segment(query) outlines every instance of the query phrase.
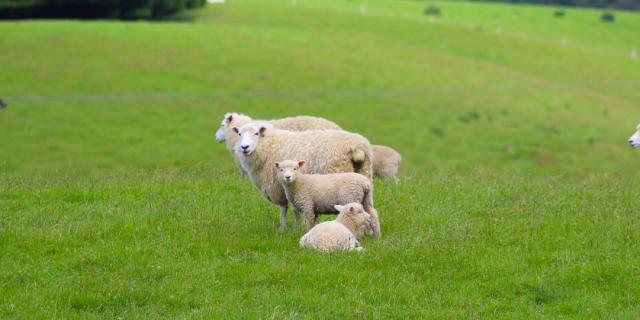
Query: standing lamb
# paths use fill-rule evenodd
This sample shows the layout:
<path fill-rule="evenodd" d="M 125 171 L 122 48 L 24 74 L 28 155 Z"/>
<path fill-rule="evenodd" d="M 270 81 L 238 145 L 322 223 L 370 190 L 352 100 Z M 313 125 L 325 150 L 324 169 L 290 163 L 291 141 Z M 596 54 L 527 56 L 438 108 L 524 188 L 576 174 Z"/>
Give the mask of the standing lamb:
<path fill-rule="evenodd" d="M 307 228 L 311 228 L 316 222 L 317 214 L 328 213 L 338 213 L 334 205 L 342 205 L 350 203 L 360 203 L 371 216 L 371 230 L 375 238 L 380 238 L 380 224 L 376 209 L 373 206 L 373 186 L 370 180 L 363 175 L 351 172 L 324 174 L 305 174 L 301 172 L 305 161 L 284 160 L 275 164 L 278 178 L 285 191 L 286 198 L 293 206 L 296 212 L 296 220 L 299 221 L 299 213 L 303 212 Z"/>
<path fill-rule="evenodd" d="M 277 129 L 268 123 L 252 122 L 233 130 L 241 136 L 235 149 L 240 151 L 240 161 L 253 183 L 270 202 L 280 206 L 280 228 L 286 227 L 286 215 L 288 204 L 284 190 L 277 178 L 272 164 L 283 159 L 310 159 L 304 169 L 305 173 L 318 173 L 357 172 L 370 179 L 372 178 L 372 161 L 371 148 L 367 139 L 360 135 L 340 130 L 317 130 L 298 132 Z"/>
<path fill-rule="evenodd" d="M 369 221 L 370 217 L 360 203 L 350 203 L 343 206 L 335 204 L 335 208 L 339 213 L 335 220 L 323 222 L 315 226 L 300 238 L 300 246 L 304 248 L 310 248 L 322 252 L 361 250 L 363 249 L 358 241 L 363 235 Z"/>
<path fill-rule="evenodd" d="M 629 138 L 629 145 L 634 148 L 639 148 L 640 146 L 640 124 L 638 124 L 636 128 L 636 132 Z"/>
<path fill-rule="evenodd" d="M 235 150 L 235 146 L 240 137 L 233 131 L 234 127 L 240 127 L 254 120 L 250 116 L 238 113 L 226 113 L 219 128 L 215 134 L 215 138 L 218 143 L 226 142 L 226 146 L 233 158 L 235 163 L 240 169 L 243 176 L 247 175 L 243 168 L 240 166 L 239 155 Z M 333 122 L 322 118 L 310 116 L 297 116 L 295 117 L 290 117 L 274 120 L 258 120 L 268 122 L 276 128 L 287 130 L 296 131 L 317 130 L 332 129 L 341 130 L 340 126 Z"/>
<path fill-rule="evenodd" d="M 388 178 L 393 179 L 396 183 L 400 181 L 397 177 L 398 168 L 402 159 L 400 154 L 392 148 L 382 145 L 372 145 L 373 161 L 373 168 L 374 176 L 384 178 Z"/>

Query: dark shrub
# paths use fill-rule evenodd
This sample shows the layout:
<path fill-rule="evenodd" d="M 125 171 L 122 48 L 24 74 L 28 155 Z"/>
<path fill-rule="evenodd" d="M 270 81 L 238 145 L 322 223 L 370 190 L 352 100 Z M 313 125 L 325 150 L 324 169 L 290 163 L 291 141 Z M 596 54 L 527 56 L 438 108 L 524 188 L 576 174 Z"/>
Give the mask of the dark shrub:
<path fill-rule="evenodd" d="M 613 13 L 611 12 L 604 12 L 601 17 L 601 20 L 605 22 L 613 22 L 615 21 L 615 17 Z"/>
<path fill-rule="evenodd" d="M 183 9 L 194 8 L 204 5 L 207 0 L 0 0 L 0 18 L 28 18 L 32 17 L 55 18 L 79 18 L 83 19 L 100 18 L 131 19 L 146 19 L 155 18 L 175 13 Z"/>
<path fill-rule="evenodd" d="M 478 112 L 472 111 L 473 112 L 468 112 L 461 114 L 458 118 L 459 121 L 467 123 L 468 122 L 480 120 L 481 116 Z"/>
<path fill-rule="evenodd" d="M 562 10 L 557 10 L 554 12 L 554 16 L 558 18 L 561 18 L 565 16 L 565 12 Z"/>
<path fill-rule="evenodd" d="M 444 136 L 444 132 L 442 128 L 436 126 L 432 126 L 429 131 L 430 131 L 431 134 L 438 136 Z"/>
<path fill-rule="evenodd" d="M 435 5 L 431 4 L 433 5 L 430 5 L 423 10 L 423 13 L 428 16 L 439 16 L 441 12 L 440 8 Z"/>

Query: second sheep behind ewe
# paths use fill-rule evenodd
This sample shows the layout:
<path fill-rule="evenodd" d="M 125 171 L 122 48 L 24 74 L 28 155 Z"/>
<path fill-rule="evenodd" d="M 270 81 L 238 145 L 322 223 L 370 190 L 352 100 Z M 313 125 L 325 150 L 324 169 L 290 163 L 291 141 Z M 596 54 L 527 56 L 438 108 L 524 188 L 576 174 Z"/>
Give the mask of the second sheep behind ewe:
<path fill-rule="evenodd" d="M 269 123 L 276 128 L 293 131 L 320 130 L 330 129 L 341 130 L 340 126 L 333 122 L 323 118 L 312 116 L 298 116 L 279 119 L 267 120 L 254 120 L 250 117 L 244 114 L 232 112 L 225 115 L 214 137 L 218 143 L 226 142 L 226 147 L 231 154 L 236 164 L 240 169 L 243 175 L 247 176 L 247 173 L 240 164 L 239 155 L 234 149 L 239 137 L 233 130 L 234 127 L 240 127 L 247 123 L 254 121 L 260 121 Z"/>
<path fill-rule="evenodd" d="M 389 147 L 382 145 L 372 145 L 373 161 L 373 168 L 374 176 L 377 177 L 392 179 L 397 183 L 399 182 L 397 175 L 398 170 L 402 159 L 400 154 L 395 150 Z"/>
<path fill-rule="evenodd" d="M 370 216 L 359 203 L 350 203 L 344 206 L 336 205 L 335 208 L 339 213 L 338 217 L 333 221 L 329 221 L 323 222 L 315 226 L 300 238 L 300 246 L 304 248 L 309 248 L 323 252 L 361 250 L 363 249 L 358 241 L 364 235 L 365 231 L 370 223 Z"/>
<path fill-rule="evenodd" d="M 380 229 L 380 224 L 377 212 L 373 205 L 373 185 L 368 178 L 360 174 L 351 172 L 324 174 L 303 174 L 300 169 L 306 161 L 285 160 L 275 163 L 278 179 L 284 189 L 287 200 L 293 205 L 297 213 L 303 212 L 307 227 L 311 228 L 315 223 L 317 214 L 326 213 L 337 213 L 335 205 L 344 205 L 350 203 L 360 203 L 371 216 L 371 230 L 375 238 L 379 238 L 381 234 Z"/>

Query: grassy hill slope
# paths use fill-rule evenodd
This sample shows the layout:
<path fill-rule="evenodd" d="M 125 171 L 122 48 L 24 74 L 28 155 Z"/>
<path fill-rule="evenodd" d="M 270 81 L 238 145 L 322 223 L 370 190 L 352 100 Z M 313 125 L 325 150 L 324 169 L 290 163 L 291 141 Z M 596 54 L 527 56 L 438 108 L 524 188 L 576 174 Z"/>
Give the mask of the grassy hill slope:
<path fill-rule="evenodd" d="M 638 314 L 639 187 L 638 154 L 624 143 L 639 119 L 640 59 L 630 59 L 631 47 L 639 48 L 640 14 L 616 12 L 616 23 L 601 23 L 598 10 L 566 9 L 566 17 L 555 18 L 551 7 L 442 2 L 442 16 L 430 21 L 422 13 L 424 2 L 404 1 L 245 1 L 214 5 L 167 22 L 0 21 L 0 95 L 10 106 L 0 112 L 0 294 L 0 317 L 76 318 L 231 317 L 317 318 L 330 316 L 375 318 L 440 317 L 593 317 L 631 318 Z M 364 241 L 365 253 L 320 255 L 297 248 L 302 229 L 276 232 L 277 208 L 261 198 L 249 181 L 240 178 L 225 148 L 212 137 L 226 111 L 241 111 L 261 119 L 306 113 L 326 117 L 378 143 L 392 146 L 403 154 L 400 185 L 376 180 L 376 204 L 382 220 L 383 239 Z"/>

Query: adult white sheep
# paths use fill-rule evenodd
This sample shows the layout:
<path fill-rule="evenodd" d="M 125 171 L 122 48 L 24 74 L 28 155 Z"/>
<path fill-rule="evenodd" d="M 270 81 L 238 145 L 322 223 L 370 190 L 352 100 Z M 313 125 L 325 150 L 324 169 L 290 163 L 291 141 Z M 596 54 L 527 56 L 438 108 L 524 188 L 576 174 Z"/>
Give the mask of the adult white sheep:
<path fill-rule="evenodd" d="M 261 122 L 252 122 L 233 130 L 241 136 L 235 149 L 240 151 L 240 161 L 242 166 L 247 172 L 253 183 L 261 192 L 263 196 L 276 205 L 280 206 L 280 224 L 282 228 L 286 227 L 286 214 L 288 206 L 288 202 L 282 186 L 278 181 L 273 164 L 283 159 L 309 159 L 303 171 L 307 173 L 315 173 L 319 174 L 343 172 L 355 172 L 361 174 L 370 179 L 372 178 L 372 161 L 371 148 L 368 140 L 360 135 L 340 130 L 318 130 L 295 132 L 278 129 L 267 123 Z M 296 219 L 299 225 L 299 215 Z"/>
<path fill-rule="evenodd" d="M 377 212 L 373 205 L 373 186 L 370 180 L 363 175 L 351 172 L 324 174 L 305 174 L 301 172 L 306 161 L 285 160 L 275 163 L 278 179 L 285 191 L 286 198 L 293 206 L 296 212 L 296 217 L 303 212 L 307 228 L 311 228 L 315 223 L 318 214 L 329 213 L 338 213 L 334 205 L 344 205 L 350 203 L 360 203 L 371 216 L 371 230 L 375 238 L 380 238 L 380 225 Z"/>
<path fill-rule="evenodd" d="M 232 112 L 225 114 L 220 126 L 215 135 L 215 138 L 218 143 L 226 142 L 226 147 L 231 154 L 236 164 L 240 169 L 244 176 L 246 173 L 239 163 L 239 155 L 235 150 L 235 146 L 240 137 L 233 131 L 234 127 L 240 127 L 254 120 L 252 118 L 244 114 Z M 322 118 L 310 116 L 298 116 L 279 119 L 269 120 L 255 120 L 258 121 L 266 121 L 276 128 L 293 131 L 317 130 L 332 129 L 341 130 L 340 126 L 333 122 Z"/>
<path fill-rule="evenodd" d="M 373 171 L 375 177 L 387 178 L 392 179 L 398 182 L 397 173 L 402 159 L 400 154 L 395 150 L 389 147 L 382 145 L 372 145 L 373 161 Z"/>
<path fill-rule="evenodd" d="M 629 145 L 634 148 L 639 148 L 640 146 L 640 124 L 638 124 L 636 128 L 636 132 L 629 138 Z"/>
<path fill-rule="evenodd" d="M 315 226 L 305 234 L 301 238 L 299 243 L 302 248 L 310 248 L 322 252 L 363 250 L 358 240 L 363 236 L 369 222 L 370 216 L 359 203 L 350 203 L 343 206 L 337 204 L 335 208 L 339 213 L 335 220 L 323 222 Z"/>

